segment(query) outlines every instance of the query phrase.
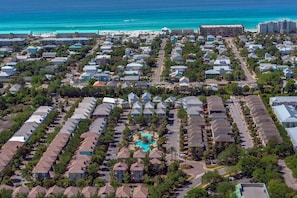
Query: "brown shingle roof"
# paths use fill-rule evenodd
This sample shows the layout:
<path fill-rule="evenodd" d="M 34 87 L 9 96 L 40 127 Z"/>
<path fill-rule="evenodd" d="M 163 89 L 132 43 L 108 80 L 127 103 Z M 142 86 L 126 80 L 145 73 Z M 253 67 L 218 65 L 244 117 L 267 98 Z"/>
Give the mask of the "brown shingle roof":
<path fill-rule="evenodd" d="M 131 192 L 130 193 L 130 188 L 126 186 L 120 186 L 122 187 L 118 187 L 116 191 L 116 198 L 130 198 Z"/>
<path fill-rule="evenodd" d="M 134 187 L 133 194 L 132 198 L 147 198 L 148 196 L 148 188 L 143 185 L 141 185 L 137 186 L 135 189 Z"/>
<path fill-rule="evenodd" d="M 125 159 L 130 158 L 130 152 L 128 148 L 124 147 L 119 151 L 118 155 L 117 153 L 117 158 L 120 159 Z"/>
<path fill-rule="evenodd" d="M 95 187 L 87 186 L 82 189 L 82 194 L 85 198 L 89 198 L 97 194 L 97 188 Z"/>
<path fill-rule="evenodd" d="M 17 197 L 18 194 L 26 194 L 26 196 L 29 192 L 30 191 L 28 187 L 24 186 L 20 186 L 20 187 L 15 188 L 12 194 L 12 197 Z"/>
<path fill-rule="evenodd" d="M 0 191 L 4 189 L 9 190 L 13 190 L 13 187 L 5 184 L 1 184 L 3 185 L 0 185 Z"/>
<path fill-rule="evenodd" d="M 144 169 L 144 164 L 140 162 L 135 162 L 137 163 L 133 163 L 130 168 L 131 171 L 143 171 Z"/>
<path fill-rule="evenodd" d="M 124 170 L 124 171 L 128 170 L 128 165 L 126 163 L 120 162 L 118 163 L 116 163 L 113 168 L 114 171 L 120 170 Z"/>
<path fill-rule="evenodd" d="M 46 197 L 48 197 L 52 195 L 56 195 L 63 194 L 63 192 L 66 190 L 63 188 L 59 187 L 55 185 L 56 186 L 51 186 L 53 187 L 49 188 L 46 194 Z"/>
<path fill-rule="evenodd" d="M 149 158 L 156 158 L 161 159 L 162 157 L 162 152 L 160 151 L 156 148 L 152 150 L 149 155 Z"/>
<path fill-rule="evenodd" d="M 98 196 L 103 197 L 107 196 L 105 195 L 110 195 L 110 194 L 115 192 L 114 188 L 109 184 L 106 185 L 100 188 L 99 193 L 98 191 Z"/>
<path fill-rule="evenodd" d="M 45 197 L 46 192 L 46 188 L 39 186 L 37 186 L 33 188 L 32 189 L 29 194 L 28 197 L 31 198 L 36 198 L 36 197 L 44 195 Z"/>
<path fill-rule="evenodd" d="M 64 195 L 70 198 L 71 197 L 73 197 L 79 194 L 80 193 L 80 189 L 77 187 L 69 186 L 71 187 L 66 188 L 64 192 Z"/>
<path fill-rule="evenodd" d="M 145 158 L 146 154 L 142 149 L 138 149 L 140 150 L 135 151 L 133 155 L 133 158 L 141 158 L 141 159 Z"/>

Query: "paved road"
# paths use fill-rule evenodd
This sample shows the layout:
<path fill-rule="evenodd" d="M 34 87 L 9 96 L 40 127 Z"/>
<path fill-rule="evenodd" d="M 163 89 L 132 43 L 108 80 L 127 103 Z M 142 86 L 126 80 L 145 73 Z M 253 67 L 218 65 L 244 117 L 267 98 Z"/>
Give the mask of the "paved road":
<path fill-rule="evenodd" d="M 187 184 L 178 190 L 176 191 L 175 196 L 175 197 L 179 198 L 183 198 L 187 193 L 189 191 L 193 188 L 201 184 L 202 182 L 202 177 L 206 171 L 204 171 L 197 175 L 196 176 L 189 184 Z M 227 169 L 223 168 L 220 168 L 218 171 L 219 174 L 221 175 L 225 175 L 227 173 Z M 202 163 L 201 161 L 200 163 Z"/>
<path fill-rule="evenodd" d="M 174 148 L 175 152 L 172 153 L 174 155 L 179 156 L 179 134 L 180 122 L 178 118 L 177 117 L 177 109 L 172 109 L 174 110 L 170 110 L 170 115 L 173 115 L 173 117 L 170 117 L 168 121 L 167 129 L 168 129 L 167 141 L 166 145 L 167 153 L 169 153 L 171 155 L 171 148 Z M 172 155 L 172 159 L 176 159 L 173 157 Z"/>
<path fill-rule="evenodd" d="M 163 40 L 162 38 L 162 41 L 159 53 L 157 60 L 157 68 L 155 69 L 155 73 L 153 79 L 153 84 L 157 84 L 160 83 L 161 80 L 160 79 L 161 74 L 162 74 L 164 62 L 165 54 L 164 47 L 166 46 L 167 40 L 165 37 Z"/>
<path fill-rule="evenodd" d="M 293 177 L 292 172 L 286 165 L 284 161 L 285 160 L 278 160 L 278 164 L 281 169 L 281 171 L 283 175 L 285 182 L 289 187 L 295 190 L 297 190 L 297 182 L 296 178 Z"/>
<path fill-rule="evenodd" d="M 110 182 L 110 171 L 108 165 L 107 167 L 107 163 L 111 160 L 116 159 L 117 154 L 119 150 L 118 144 L 122 139 L 123 131 L 125 128 L 125 123 L 127 120 L 127 115 L 129 114 L 129 110 L 124 110 L 124 111 L 121 116 L 117 125 L 115 128 L 114 143 L 111 143 L 107 151 L 107 154 L 100 171 L 99 170 L 100 178 L 101 178 L 105 180 L 106 182 Z"/>
<path fill-rule="evenodd" d="M 256 81 L 256 80 L 253 75 L 252 75 L 248 69 L 246 61 L 243 59 L 239 53 L 237 48 L 234 43 L 233 38 L 225 38 L 227 44 L 232 50 L 232 51 L 236 58 L 240 61 L 242 70 L 245 72 L 246 80 L 247 83 L 255 83 Z"/>
<path fill-rule="evenodd" d="M 235 122 L 239 130 L 240 135 L 242 142 L 241 144 L 243 148 L 252 148 L 253 146 L 253 142 L 251 137 L 250 136 L 247 125 L 245 122 L 244 117 L 241 110 L 239 101 L 235 99 L 229 99 L 233 102 L 231 103 L 229 103 L 230 112 L 234 122 Z"/>

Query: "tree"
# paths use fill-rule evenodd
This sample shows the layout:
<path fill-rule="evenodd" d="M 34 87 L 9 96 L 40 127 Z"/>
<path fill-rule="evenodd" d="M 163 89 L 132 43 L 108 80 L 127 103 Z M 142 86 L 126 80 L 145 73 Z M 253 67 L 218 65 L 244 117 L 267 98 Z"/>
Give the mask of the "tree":
<path fill-rule="evenodd" d="M 218 184 L 216 190 L 217 193 L 221 196 L 227 196 L 225 195 L 230 194 L 234 192 L 235 188 L 235 184 L 231 182 L 224 181 L 219 183 Z"/>
<path fill-rule="evenodd" d="M 270 197 L 273 198 L 283 198 L 287 197 L 286 194 L 288 194 L 292 192 L 293 191 L 289 188 L 287 186 L 282 180 L 276 180 L 274 179 L 268 182 L 268 186 L 270 194 Z"/>
<path fill-rule="evenodd" d="M 193 188 L 189 191 L 188 192 L 185 196 L 185 198 L 208 198 L 209 196 L 208 197 L 208 193 L 205 189 L 196 187 L 194 188 Z"/>
<path fill-rule="evenodd" d="M 223 177 L 220 175 L 219 174 L 217 170 L 213 171 L 210 171 L 205 173 L 202 177 L 202 183 L 206 184 L 210 183 L 211 184 L 215 184 L 223 180 Z"/>
<path fill-rule="evenodd" d="M 289 80 L 285 86 L 284 90 L 286 91 L 284 92 L 290 93 L 294 93 L 296 89 L 295 81 L 293 80 Z"/>
<path fill-rule="evenodd" d="M 230 165 L 234 165 L 238 162 L 240 155 L 241 149 L 238 145 L 234 144 L 230 144 L 227 148 L 218 155 L 218 162 L 221 164 Z"/>
<path fill-rule="evenodd" d="M 252 176 L 253 171 L 257 168 L 259 161 L 259 159 L 253 156 L 247 156 L 243 157 L 243 158 L 239 160 L 238 165 L 240 168 L 243 174 L 247 176 Z"/>
<path fill-rule="evenodd" d="M 124 183 L 129 183 L 130 179 L 130 177 L 129 173 L 126 172 L 124 175 Z"/>
<path fill-rule="evenodd" d="M 242 93 L 242 88 L 239 87 L 237 83 L 229 83 L 228 85 L 227 83 L 226 90 L 229 95 L 238 95 Z"/>

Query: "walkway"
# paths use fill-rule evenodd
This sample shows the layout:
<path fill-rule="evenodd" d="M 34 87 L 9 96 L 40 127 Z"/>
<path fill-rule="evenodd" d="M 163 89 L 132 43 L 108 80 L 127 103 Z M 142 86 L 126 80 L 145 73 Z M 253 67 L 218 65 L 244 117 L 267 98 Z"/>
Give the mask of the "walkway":
<path fill-rule="evenodd" d="M 285 163 L 284 160 L 278 160 L 278 164 L 281 169 L 281 172 L 284 178 L 286 185 L 291 188 L 295 190 L 297 190 L 297 179 L 293 177 L 293 175 L 291 169 L 288 168 Z"/>
<path fill-rule="evenodd" d="M 155 69 L 155 73 L 153 77 L 153 81 L 152 84 L 157 84 L 161 82 L 161 78 L 160 77 L 162 73 L 163 69 L 164 61 L 165 57 L 165 53 L 164 49 L 166 45 L 167 41 L 167 39 L 165 38 L 163 38 L 162 41 L 159 53 L 157 60 L 157 68 Z"/>

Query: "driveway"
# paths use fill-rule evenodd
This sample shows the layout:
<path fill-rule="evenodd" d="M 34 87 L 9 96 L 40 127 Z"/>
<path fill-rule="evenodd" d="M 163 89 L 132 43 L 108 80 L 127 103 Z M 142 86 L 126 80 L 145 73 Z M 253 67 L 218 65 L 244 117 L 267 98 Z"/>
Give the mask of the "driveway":
<path fill-rule="evenodd" d="M 125 123 L 127 119 L 127 115 L 129 114 L 129 110 L 124 110 L 124 111 L 121 115 L 116 127 L 115 128 L 114 138 L 114 142 L 110 144 L 108 150 L 107 149 L 107 154 L 99 172 L 100 176 L 100 178 L 104 179 L 107 183 L 110 182 L 110 171 L 108 166 L 107 165 L 110 160 L 112 160 L 116 159 L 117 154 L 119 150 L 118 143 L 122 140 L 123 132 L 126 126 L 125 127 Z"/>
<path fill-rule="evenodd" d="M 175 153 L 172 153 L 173 155 L 177 154 L 175 155 L 179 156 L 179 136 L 180 122 L 178 118 L 177 117 L 177 109 L 172 109 L 174 110 L 170 110 L 169 114 L 173 116 L 169 117 L 168 122 L 169 124 L 167 125 L 168 133 L 166 136 L 167 136 L 167 140 L 166 145 L 167 153 L 171 156 L 171 148 L 174 148 Z"/>
<path fill-rule="evenodd" d="M 248 130 L 248 128 L 241 110 L 239 101 L 235 99 L 230 99 L 231 103 L 228 104 L 230 111 L 231 115 L 239 130 L 240 135 L 242 142 L 241 141 L 241 146 L 244 148 L 252 148 L 253 146 L 253 142 Z"/>

